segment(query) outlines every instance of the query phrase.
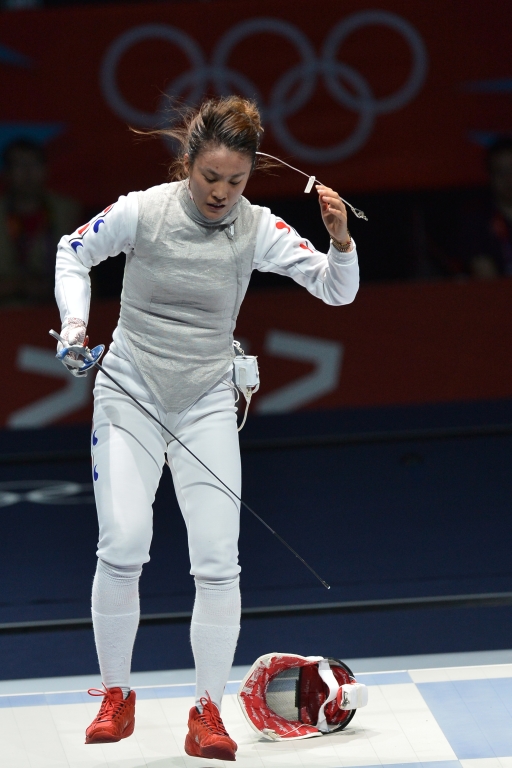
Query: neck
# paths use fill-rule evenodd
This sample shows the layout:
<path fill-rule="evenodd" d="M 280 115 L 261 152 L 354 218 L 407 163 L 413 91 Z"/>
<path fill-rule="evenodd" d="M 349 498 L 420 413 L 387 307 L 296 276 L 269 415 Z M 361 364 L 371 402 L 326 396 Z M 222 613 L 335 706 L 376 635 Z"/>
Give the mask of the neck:
<path fill-rule="evenodd" d="M 188 179 L 182 182 L 183 186 L 180 192 L 180 200 L 186 212 L 193 221 L 202 226 L 209 228 L 228 226 L 234 222 L 238 215 L 238 202 L 223 216 L 215 220 L 209 219 L 199 210 L 194 201 L 190 191 Z"/>

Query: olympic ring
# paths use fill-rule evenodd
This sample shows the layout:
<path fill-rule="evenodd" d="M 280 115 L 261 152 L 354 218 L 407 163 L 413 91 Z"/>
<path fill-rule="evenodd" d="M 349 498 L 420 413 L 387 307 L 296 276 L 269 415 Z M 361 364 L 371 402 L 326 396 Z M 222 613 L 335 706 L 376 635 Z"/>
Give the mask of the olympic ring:
<path fill-rule="evenodd" d="M 350 156 L 362 147 L 372 132 L 376 117 L 402 108 L 416 96 L 425 81 L 428 65 L 428 56 L 422 37 L 411 23 L 396 14 L 386 11 L 370 10 L 352 14 L 338 23 L 329 34 L 318 58 L 308 37 L 291 23 L 272 17 L 251 18 L 234 26 L 217 42 L 210 63 L 206 60 L 197 42 L 180 29 L 165 24 L 147 24 L 129 30 L 116 39 L 107 51 L 101 67 L 101 85 L 106 101 L 117 115 L 136 127 L 151 128 L 162 124 L 168 102 L 166 97 L 181 98 L 186 94 L 187 102 L 197 105 L 211 83 L 217 95 L 228 95 L 234 90 L 257 101 L 265 123 L 271 126 L 276 139 L 286 151 L 301 159 L 316 163 L 333 163 Z M 191 68 L 174 79 L 167 87 L 162 102 L 155 113 L 143 112 L 127 102 L 120 92 L 117 83 L 117 69 L 121 59 L 135 43 L 149 39 L 162 39 L 180 48 L 190 61 Z M 352 32 L 370 25 L 384 26 L 400 33 L 410 49 L 412 56 L 412 68 L 406 81 L 395 93 L 378 98 L 365 78 L 352 67 L 337 58 L 339 50 Z M 335 102 L 360 115 L 353 132 L 348 138 L 331 147 L 317 148 L 302 143 L 292 135 L 285 120 L 307 105 L 315 90 L 319 76 L 323 77 L 327 89 Z M 302 61 L 283 74 L 273 87 L 268 102 L 264 100 L 256 84 L 245 75 L 230 67 L 228 62 L 234 48 L 248 37 L 265 32 L 279 35 L 295 46 Z"/>
<path fill-rule="evenodd" d="M 92 488 L 92 483 L 79 483 L 70 481 L 52 480 L 21 480 L 0 483 L 0 507 L 11 506 L 18 503 L 27 502 L 50 505 L 89 504 L 94 502 L 94 496 L 81 494 L 90 492 Z"/>
<path fill-rule="evenodd" d="M 101 74 L 101 84 L 106 99 L 112 109 L 126 121 L 139 127 L 150 128 L 155 127 L 155 114 L 142 111 L 127 103 L 119 91 L 116 80 L 117 68 L 122 57 L 135 43 L 150 39 L 163 39 L 178 46 L 188 57 L 195 70 L 202 70 L 206 65 L 202 52 L 196 42 L 181 30 L 164 24 L 148 24 L 130 29 L 118 38 L 108 50 L 103 62 Z M 202 90 L 194 95 L 193 101 L 202 96 Z"/>
<path fill-rule="evenodd" d="M 233 70 L 227 69 L 227 61 L 234 47 L 249 36 L 266 32 L 281 35 L 296 47 L 305 64 L 313 68 L 316 60 L 315 52 L 309 40 L 305 34 L 291 24 L 282 20 L 266 17 L 250 19 L 237 25 L 227 32 L 217 45 L 212 56 L 214 66 L 220 75 L 215 83 L 216 88 L 220 95 L 228 95 L 230 92 L 226 77 L 232 74 Z M 262 113 L 265 120 L 272 122 L 275 116 L 293 114 L 305 105 L 313 93 L 316 82 L 316 76 L 304 80 L 304 89 L 298 91 L 287 109 L 284 104 L 272 99 L 272 106 L 265 106 L 261 97 L 257 99 L 262 108 Z M 255 89 L 252 85 L 252 94 L 245 93 L 246 96 L 255 95 Z"/>
<path fill-rule="evenodd" d="M 409 46 L 413 56 L 413 66 L 407 82 L 394 95 L 378 99 L 372 99 L 369 106 L 375 114 L 390 112 L 400 109 L 414 97 L 425 80 L 427 69 L 427 53 L 422 39 L 418 32 L 408 21 L 393 13 L 381 11 L 366 11 L 353 15 L 333 29 L 326 41 L 323 51 L 323 59 L 331 65 L 337 63 L 336 55 L 343 42 L 354 31 L 364 26 L 377 25 L 387 26 L 402 34 Z M 361 108 L 360 102 L 353 97 L 351 93 L 341 88 L 326 67 L 326 84 L 332 95 L 347 107 L 356 111 Z"/>
<path fill-rule="evenodd" d="M 336 61 L 335 66 L 336 71 L 340 76 L 344 76 L 350 83 L 362 96 L 362 105 L 360 111 L 360 118 L 353 134 L 344 141 L 333 147 L 320 149 L 308 146 L 300 142 L 292 136 L 284 121 L 276 116 L 273 125 L 273 131 L 280 144 L 288 149 L 294 155 L 311 163 L 321 163 L 336 162 L 355 153 L 365 142 L 372 130 L 374 121 L 373 112 L 368 106 L 368 102 L 371 96 L 371 92 L 365 79 L 357 72 L 347 65 Z M 272 98 L 277 99 L 284 95 L 293 86 L 300 75 L 304 65 L 299 65 L 288 72 L 276 85 L 272 94 Z M 321 61 L 314 64 L 315 70 L 324 71 L 325 63 Z"/>

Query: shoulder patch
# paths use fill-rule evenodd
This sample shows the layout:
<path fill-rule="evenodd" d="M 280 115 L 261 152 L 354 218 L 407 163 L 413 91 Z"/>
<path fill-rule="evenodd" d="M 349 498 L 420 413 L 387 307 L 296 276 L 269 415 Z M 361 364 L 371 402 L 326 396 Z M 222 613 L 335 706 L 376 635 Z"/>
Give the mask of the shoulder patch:
<path fill-rule="evenodd" d="M 92 225 L 92 231 L 97 234 L 101 223 L 104 223 L 104 218 L 113 208 L 115 204 L 111 204 L 104 209 L 103 212 L 81 227 L 77 231 L 77 235 L 74 235 L 69 238 L 69 243 L 76 253 L 79 246 L 83 247 L 83 243 L 82 241 Z"/>

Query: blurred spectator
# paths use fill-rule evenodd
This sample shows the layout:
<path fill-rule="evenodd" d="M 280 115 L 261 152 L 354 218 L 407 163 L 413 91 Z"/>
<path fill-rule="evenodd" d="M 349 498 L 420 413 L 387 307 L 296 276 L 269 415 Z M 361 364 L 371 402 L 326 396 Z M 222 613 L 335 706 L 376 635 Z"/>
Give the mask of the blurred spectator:
<path fill-rule="evenodd" d="M 462 224 L 461 241 L 462 255 L 466 262 L 470 274 L 479 279 L 490 279 L 505 275 L 512 276 L 512 137 L 502 137 L 495 141 L 488 150 L 486 161 L 492 195 L 492 200 L 466 213 Z"/>
<path fill-rule="evenodd" d="M 26 139 L 18 139 L 7 146 L 3 154 L 4 168 L 5 194 L 0 200 L 0 304 L 4 306 L 49 301 L 53 301 L 53 293 L 56 246 L 62 235 L 72 232 L 80 223 L 80 208 L 76 202 L 56 194 L 46 189 L 46 177 L 47 165 L 44 151 L 40 145 Z"/>

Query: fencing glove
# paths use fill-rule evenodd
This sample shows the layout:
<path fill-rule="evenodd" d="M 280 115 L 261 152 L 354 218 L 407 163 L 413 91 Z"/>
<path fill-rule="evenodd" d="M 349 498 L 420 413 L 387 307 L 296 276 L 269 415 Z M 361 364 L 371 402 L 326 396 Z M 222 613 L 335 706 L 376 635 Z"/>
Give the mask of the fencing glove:
<path fill-rule="evenodd" d="M 65 345 L 59 342 L 57 346 L 57 353 L 65 348 L 78 346 L 83 347 L 87 345 L 88 339 L 86 336 L 86 325 L 84 321 L 78 318 L 69 317 L 64 321 L 60 335 L 66 341 Z M 88 372 L 79 370 L 84 366 L 84 360 L 75 351 L 71 351 L 60 360 L 70 373 L 75 376 L 86 376 Z"/>

